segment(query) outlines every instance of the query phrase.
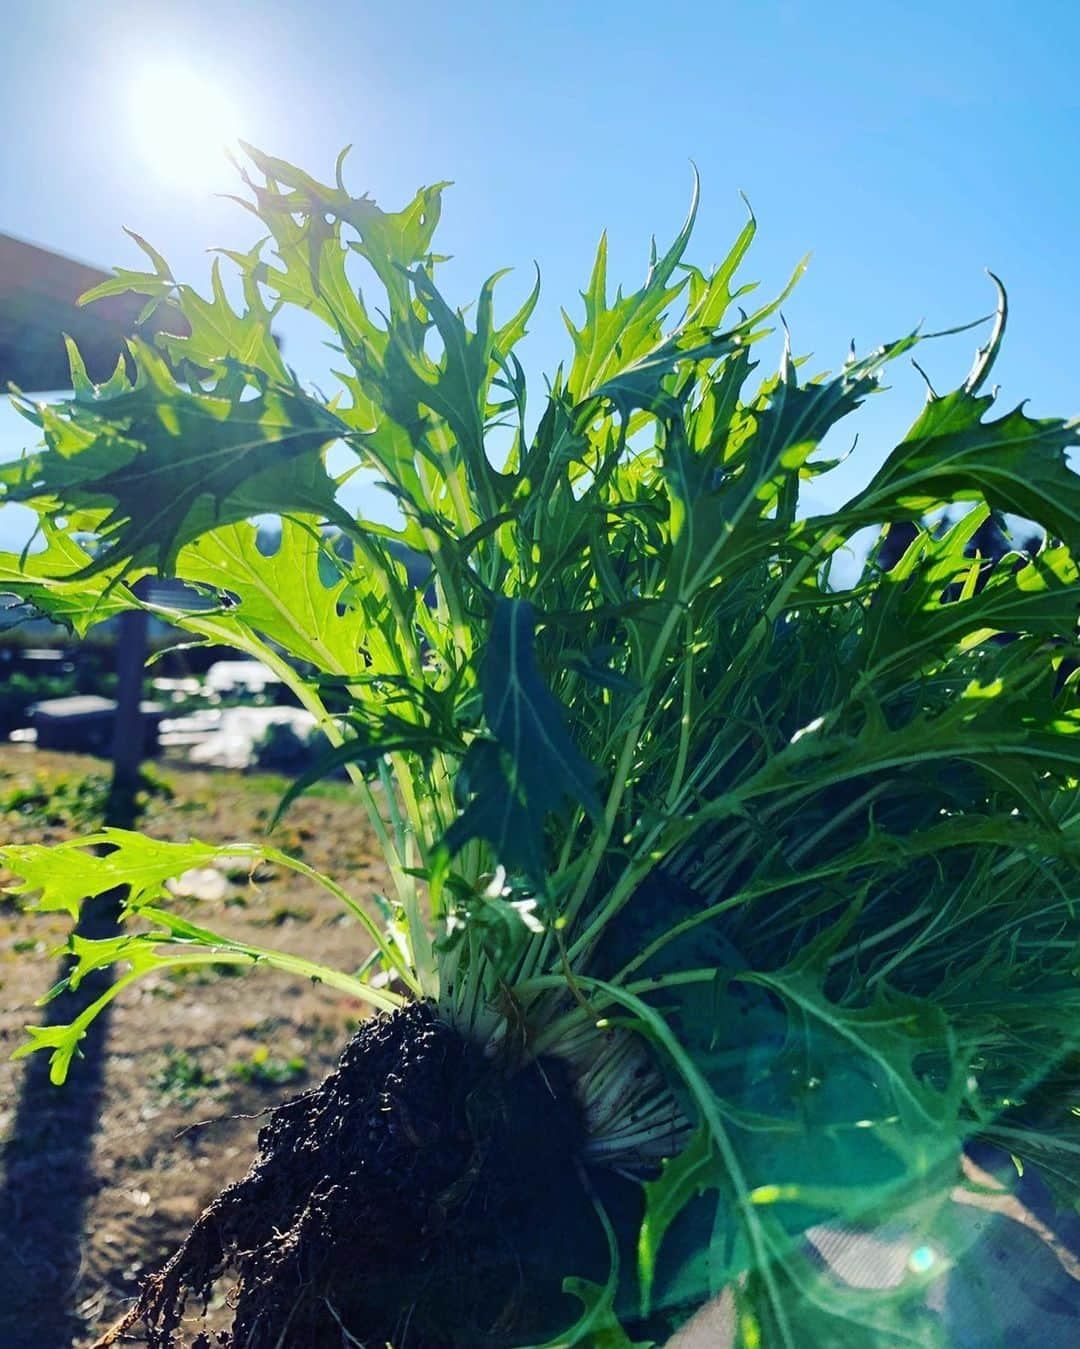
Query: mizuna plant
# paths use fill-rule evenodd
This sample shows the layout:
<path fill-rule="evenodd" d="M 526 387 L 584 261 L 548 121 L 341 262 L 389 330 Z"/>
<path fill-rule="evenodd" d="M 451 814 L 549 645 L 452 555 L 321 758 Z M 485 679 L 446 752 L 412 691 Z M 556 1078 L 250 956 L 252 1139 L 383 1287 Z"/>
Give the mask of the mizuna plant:
<path fill-rule="evenodd" d="M 78 914 L 87 897 L 122 888 L 122 936 L 71 942 L 70 986 L 105 964 L 121 971 L 103 998 L 68 1026 L 35 1027 L 21 1052 L 49 1051 L 57 1083 L 101 1004 L 153 969 L 205 963 L 271 967 L 346 989 L 383 1013 L 347 1052 L 330 1109 L 284 1106 L 249 1181 L 220 1200 L 138 1306 L 155 1343 L 170 1343 L 184 1300 L 234 1259 L 242 1288 L 231 1344 L 643 1345 L 660 1339 L 706 1296 L 730 1290 L 744 1346 L 935 1343 L 934 1313 L 911 1310 L 952 1252 L 948 1198 L 966 1139 L 989 1137 L 1075 1196 L 1076 1114 L 1038 1084 L 1070 1051 L 1078 1028 L 1076 866 L 1080 840 L 1076 675 L 1080 482 L 1066 460 L 1078 423 L 996 411 L 985 387 L 1005 329 L 1005 297 L 965 383 L 927 404 L 865 488 L 832 514 L 799 510 L 803 485 L 834 468 L 821 443 L 925 337 L 912 334 L 809 380 L 784 342 L 777 372 L 760 375 L 756 354 L 783 297 L 755 308 L 735 276 L 755 234 L 751 217 L 720 267 L 704 272 L 684 261 L 695 212 L 635 292 L 609 294 L 602 241 L 578 318 L 567 316 L 572 352 L 530 404 L 516 348 L 539 296 L 497 320 L 493 276 L 470 311 L 455 309 L 436 285 L 440 185 L 393 214 L 346 190 L 251 149 L 247 205 L 270 235 L 249 253 L 230 252 L 243 299 L 229 298 L 216 261 L 206 299 L 137 236 L 153 270 L 123 272 L 86 298 L 131 290 L 183 312 L 186 335 L 133 341 L 111 380 L 94 386 L 72 348 L 73 398 L 47 407 L 19 401 L 44 444 L 1 472 L 4 496 L 38 511 L 44 548 L 0 558 L 0 584 L 79 630 L 140 604 L 139 577 L 176 575 L 216 601 L 212 609 L 152 609 L 200 641 L 238 647 L 274 669 L 321 724 L 383 848 L 391 886 L 376 910 L 319 876 L 371 937 L 371 962 L 355 974 L 241 943 L 172 912 L 164 882 L 187 868 L 240 857 L 313 873 L 266 842 L 166 844 L 115 829 L 54 847 L 8 847 L 0 854 L 38 908 Z M 801 1235 L 814 1224 L 870 1222 L 901 1213 L 941 1256 L 884 1296 L 841 1287 L 811 1259 Z M 311 1175 L 270 1223 L 267 1175 L 297 1143 L 298 1108 L 326 1157 L 379 1123 L 382 1152 Z M 270 331 L 294 307 L 321 319 L 337 352 L 332 396 L 300 383 Z M 387 528 L 345 509 L 326 455 L 343 444 L 399 503 L 401 524 Z M 1031 521 L 1040 544 L 995 557 L 979 552 L 991 515 Z M 552 1204 L 574 1191 L 581 1212 L 505 1201 L 540 1155 Z M 403 1220 L 411 1185 L 423 1190 L 424 1214 L 394 1246 L 368 1192 Z M 832 564 L 867 526 L 879 534 L 856 581 L 842 584 Z M 456 1066 L 421 1102 L 418 1044 Z M 350 1086 L 350 1063 L 378 1058 L 386 1091 Z M 473 1274 L 499 1265 L 500 1230 L 524 1282 Z M 279 516 L 281 540 L 268 552 L 251 520 Z M 448 1254 L 452 1239 L 473 1244 L 469 1278 Z M 292 1284 L 273 1261 L 288 1244 Z"/>

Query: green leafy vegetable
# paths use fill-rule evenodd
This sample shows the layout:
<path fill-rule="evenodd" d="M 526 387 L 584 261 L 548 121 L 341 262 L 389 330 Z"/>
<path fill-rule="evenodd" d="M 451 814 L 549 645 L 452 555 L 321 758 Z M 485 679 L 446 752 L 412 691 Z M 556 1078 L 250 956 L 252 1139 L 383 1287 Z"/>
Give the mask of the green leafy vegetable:
<path fill-rule="evenodd" d="M 948 1200 L 968 1138 L 996 1139 L 1074 1199 L 1078 1115 L 1048 1107 L 1039 1082 L 1069 1079 L 1080 1019 L 1076 881 L 1079 852 L 1080 484 L 1068 457 L 1080 441 L 1078 422 L 995 411 L 983 389 L 1002 341 L 1005 302 L 967 380 L 927 405 L 863 490 L 827 513 L 809 514 L 801 492 L 835 467 L 825 450 L 895 362 L 928 338 L 913 332 L 810 380 L 785 339 L 774 374 L 758 374 L 779 298 L 745 313 L 737 274 L 756 232 L 751 216 L 722 264 L 706 273 L 685 262 L 696 209 L 638 289 L 611 295 L 602 240 L 562 366 L 533 407 L 516 349 L 538 300 L 538 286 L 500 322 L 495 273 L 468 311 L 443 295 L 433 243 L 445 184 L 423 189 L 396 213 L 311 176 L 253 149 L 244 179 L 267 241 L 223 256 L 239 275 L 233 301 L 215 261 L 209 297 L 180 282 L 144 240 L 150 271 L 121 270 L 97 295 L 131 290 L 183 312 L 190 335 L 137 342 L 110 381 L 94 387 L 72 350 L 73 398 L 28 412 L 44 443 L 0 471 L 0 493 L 37 511 L 46 548 L 0 558 L 0 586 L 80 631 L 144 600 L 133 584 L 143 574 L 178 576 L 215 602 L 153 609 L 199 640 L 228 643 L 269 664 L 313 714 L 333 747 L 321 769 L 345 766 L 385 853 L 392 891 L 381 923 L 326 877 L 321 878 L 371 936 L 373 964 L 358 977 L 227 939 L 172 914 L 166 881 L 190 866 L 263 857 L 304 869 L 268 846 L 165 845 L 113 830 L 57 847 L 1 850 L 24 895 L 76 917 L 88 895 L 119 891 L 125 935 L 101 944 L 73 938 L 71 985 L 103 963 L 127 967 L 106 998 L 160 965 L 231 961 L 335 981 L 380 1008 L 421 996 L 492 1054 L 561 1056 L 576 1086 L 587 1127 L 582 1162 L 639 1176 L 645 1190 L 635 1269 L 605 1213 L 613 1260 L 606 1284 L 566 1275 L 584 1311 L 557 1344 L 628 1345 L 670 1330 L 707 1297 L 727 1290 L 744 1345 L 934 1343 L 922 1271 L 882 1298 L 830 1281 L 807 1254 L 806 1231 L 905 1214 L 948 1247 Z M 338 369 L 332 398 L 306 391 L 283 363 L 270 326 L 293 307 L 324 323 Z M 337 442 L 394 497 L 399 521 L 379 525 L 345 508 L 324 457 Z M 23 1051 L 48 1050 L 59 1081 L 101 1000 L 68 1027 L 34 1028 Z M 251 517 L 278 516 L 280 541 L 268 547 Z M 841 551 L 856 551 L 858 576 L 840 579 Z"/>

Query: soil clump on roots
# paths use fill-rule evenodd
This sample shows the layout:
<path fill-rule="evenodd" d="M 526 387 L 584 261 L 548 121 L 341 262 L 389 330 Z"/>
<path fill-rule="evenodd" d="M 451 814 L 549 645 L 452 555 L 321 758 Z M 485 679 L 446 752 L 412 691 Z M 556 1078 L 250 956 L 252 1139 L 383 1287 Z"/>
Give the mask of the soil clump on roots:
<path fill-rule="evenodd" d="M 509 1077 L 439 1019 L 431 1005 L 417 1004 L 364 1023 L 345 1050 L 338 1067 L 319 1087 L 278 1107 L 259 1135 L 259 1156 L 248 1173 L 205 1210 L 172 1260 L 147 1283 L 128 1323 L 141 1319 L 151 1349 L 171 1349 L 189 1296 L 205 1299 L 226 1269 L 236 1272 L 233 1327 L 212 1341 L 224 1349 L 318 1349 L 359 1344 L 410 1349 L 487 1349 L 545 1339 L 570 1322 L 581 1307 L 560 1290 L 566 1273 L 604 1280 L 610 1253 L 578 1157 L 585 1129 L 563 1066 L 554 1059 L 528 1065 Z M 608 1173 L 596 1177 L 606 1207 L 625 1208 L 637 1187 Z M 211 1340 L 201 1333 L 193 1344 L 209 1349 Z"/>

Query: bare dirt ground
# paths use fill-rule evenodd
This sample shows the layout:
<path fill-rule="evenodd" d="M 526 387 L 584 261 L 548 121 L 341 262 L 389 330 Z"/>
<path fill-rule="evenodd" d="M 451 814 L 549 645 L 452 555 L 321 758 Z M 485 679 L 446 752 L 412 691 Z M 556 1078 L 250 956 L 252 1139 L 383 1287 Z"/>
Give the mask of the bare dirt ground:
<path fill-rule="evenodd" d="M 248 1168 L 260 1120 L 228 1117 L 255 1114 L 316 1082 L 330 1069 L 365 1009 L 341 994 L 269 970 L 228 976 L 202 970 L 171 977 L 153 975 L 120 995 L 62 1089 L 49 1084 L 44 1054 L 10 1062 L 26 1024 L 43 1024 L 49 1010 L 33 1006 L 57 979 L 70 921 L 63 915 L 38 915 L 0 897 L 0 1345 L 5 1349 L 83 1349 L 124 1311 L 143 1276 L 171 1252 L 207 1200 Z M 263 866 L 250 881 L 246 873 L 227 874 L 227 892 L 220 900 L 178 900 L 184 915 L 231 934 L 350 970 L 361 964 L 368 946 L 356 923 L 319 887 L 294 874 Z M 107 766 L 97 760 L 0 746 L 0 842 L 55 842 L 92 831 L 99 821 Z M 157 838 L 227 843 L 258 840 L 264 833 L 284 784 L 276 779 L 166 767 L 157 771 L 161 786 L 146 803 L 140 827 Z M 328 872 L 359 898 L 383 888 L 384 874 L 360 810 L 345 788 L 330 786 L 297 802 L 272 838 L 275 845 Z"/>

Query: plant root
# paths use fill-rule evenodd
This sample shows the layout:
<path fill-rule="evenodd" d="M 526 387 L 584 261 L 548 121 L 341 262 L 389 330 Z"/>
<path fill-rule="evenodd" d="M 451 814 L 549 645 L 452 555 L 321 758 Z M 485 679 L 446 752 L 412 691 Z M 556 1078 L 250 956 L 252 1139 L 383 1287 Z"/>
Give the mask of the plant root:
<path fill-rule="evenodd" d="M 173 1258 L 145 1284 L 135 1309 L 98 1344 L 103 1349 L 141 1320 L 151 1349 L 172 1349 L 191 1296 L 206 1301 L 226 1268 L 236 1272 L 231 1330 L 198 1334 L 192 1349 L 313 1349 L 392 1342 L 397 1349 L 492 1349 L 546 1338 L 574 1318 L 577 1307 L 561 1288 L 566 1273 L 605 1280 L 609 1252 L 578 1162 L 584 1139 L 584 1121 L 561 1062 L 533 1063 L 508 1077 L 422 1003 L 365 1022 L 347 1047 L 336 1070 L 319 1087 L 278 1107 L 259 1134 L 259 1155 L 249 1173 L 206 1208 Z M 602 1181 L 615 1187 L 635 1186 L 609 1174 Z"/>

